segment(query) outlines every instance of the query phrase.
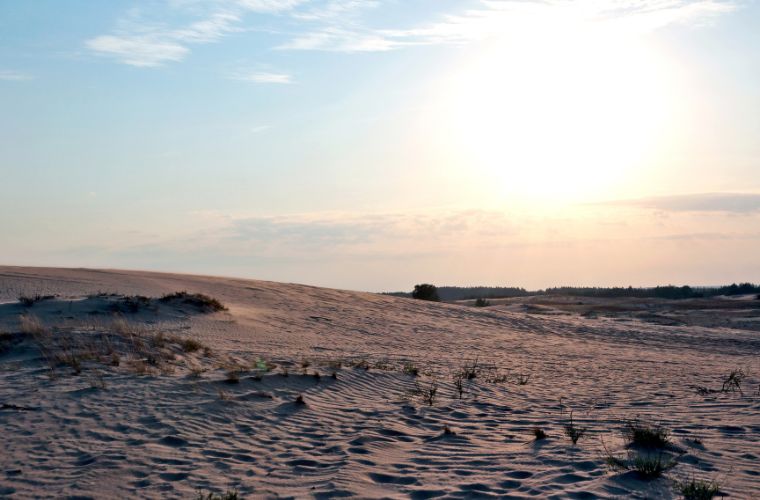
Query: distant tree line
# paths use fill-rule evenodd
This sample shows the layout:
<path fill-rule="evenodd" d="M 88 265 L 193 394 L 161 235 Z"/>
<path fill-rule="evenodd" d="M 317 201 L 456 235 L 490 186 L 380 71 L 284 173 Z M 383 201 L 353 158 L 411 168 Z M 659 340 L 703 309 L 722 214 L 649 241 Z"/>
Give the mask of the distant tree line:
<path fill-rule="evenodd" d="M 722 295 L 736 295 L 760 293 L 760 286 L 749 283 L 734 284 L 717 287 L 698 287 L 669 285 L 644 288 L 645 287 L 557 287 L 535 292 L 534 294 L 583 296 L 588 297 L 603 297 L 607 298 L 626 297 L 651 298 L 678 299 L 710 297 Z"/>
<path fill-rule="evenodd" d="M 447 301 L 520 297 L 532 295 L 563 295 L 587 297 L 614 298 L 630 297 L 643 298 L 681 299 L 710 297 L 722 295 L 730 296 L 734 295 L 755 294 L 760 298 L 760 286 L 745 281 L 745 283 L 714 287 L 706 287 L 676 286 L 672 285 L 651 287 L 555 287 L 542 290 L 530 291 L 517 287 L 464 287 L 448 286 L 436 287 L 431 284 L 424 284 L 416 285 L 413 292 L 397 292 L 385 293 L 392 296 L 419 298 L 424 300 Z"/>

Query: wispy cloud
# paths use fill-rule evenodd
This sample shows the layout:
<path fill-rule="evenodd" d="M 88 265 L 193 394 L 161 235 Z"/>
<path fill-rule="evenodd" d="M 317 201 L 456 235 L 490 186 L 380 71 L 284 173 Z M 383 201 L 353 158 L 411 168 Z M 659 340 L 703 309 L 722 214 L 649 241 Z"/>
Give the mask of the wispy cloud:
<path fill-rule="evenodd" d="M 238 23 L 240 19 L 239 15 L 232 12 L 221 11 L 214 13 L 207 18 L 177 29 L 170 29 L 163 27 L 129 27 L 111 35 L 104 35 L 89 39 L 85 43 L 88 48 L 102 55 L 110 56 L 126 64 L 141 67 L 154 67 L 184 59 L 190 50 L 188 45 L 215 42 L 228 33 L 239 31 Z"/>
<path fill-rule="evenodd" d="M 586 2 L 574 0 L 554 0 L 535 2 L 508 0 L 482 0 L 477 7 L 462 11 L 442 14 L 439 18 L 405 28 L 389 26 L 382 29 L 365 28 L 353 18 L 347 23 L 343 18 L 326 15 L 330 11 L 323 9 L 324 15 L 315 15 L 310 18 L 324 21 L 323 25 L 294 37 L 279 47 L 283 49 L 354 52 L 361 51 L 384 51 L 412 45 L 457 44 L 468 43 L 501 35 L 515 29 L 525 29 L 527 25 L 540 29 L 541 22 L 553 30 L 558 24 L 582 21 L 608 25 L 616 30 L 646 32 L 677 23 L 702 23 L 717 15 L 732 11 L 737 5 L 731 0 L 615 0 Z M 354 1 L 341 2 L 355 9 Z"/>
<path fill-rule="evenodd" d="M 712 212 L 747 213 L 760 212 L 760 194 L 756 193 L 698 193 L 696 194 L 663 196 L 626 200 L 620 200 L 603 203 L 608 205 L 630 206 L 653 209 L 664 211 L 685 212 Z"/>
<path fill-rule="evenodd" d="M 34 79 L 30 74 L 13 70 L 0 70 L 0 81 L 26 81 Z"/>
<path fill-rule="evenodd" d="M 293 83 L 291 75 L 283 73 L 252 71 L 253 72 L 238 73 L 232 76 L 231 79 L 255 83 L 270 84 L 289 84 Z"/>
<path fill-rule="evenodd" d="M 521 29 L 554 29 L 558 24 L 582 21 L 596 23 L 618 31 L 649 31 L 677 23 L 702 23 L 736 8 L 735 0 L 615 0 L 599 1 L 549 0 L 532 2 L 513 0 L 481 0 L 472 7 L 428 14 L 427 18 L 408 20 L 405 26 L 397 21 L 382 27 L 376 26 L 378 20 L 385 19 L 383 7 L 394 7 L 394 2 L 379 0 L 247 0 L 202 2 L 198 0 L 169 0 L 170 7 L 198 15 L 199 20 L 186 26 L 172 27 L 165 24 L 151 25 L 143 21 L 121 21 L 119 30 L 86 40 L 86 46 L 97 53 L 133 66 L 154 67 L 182 60 L 190 53 L 192 45 L 215 42 L 230 34 L 251 28 L 247 23 L 253 17 L 258 22 L 264 16 L 276 16 L 287 20 L 285 31 L 277 31 L 274 47 L 283 50 L 313 50 L 343 52 L 367 52 L 386 51 L 415 45 L 460 44 L 473 42 Z M 378 11 L 378 16 L 370 23 L 369 11 Z"/>

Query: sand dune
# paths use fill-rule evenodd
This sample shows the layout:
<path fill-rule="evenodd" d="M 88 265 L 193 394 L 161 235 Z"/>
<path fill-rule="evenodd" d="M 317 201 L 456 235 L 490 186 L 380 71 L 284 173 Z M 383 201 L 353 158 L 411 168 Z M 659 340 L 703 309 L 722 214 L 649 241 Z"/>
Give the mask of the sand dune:
<path fill-rule="evenodd" d="M 306 497 L 413 498 L 679 498 L 674 483 L 691 478 L 719 481 L 721 492 L 736 498 L 753 498 L 760 492 L 760 334 L 756 330 L 700 323 L 665 325 L 637 318 L 596 317 L 543 306 L 558 314 L 539 314 L 505 304 L 482 308 L 263 281 L 140 272 L 0 267 L 0 393 L 0 423 L 3 435 L 0 463 L 0 496 L 103 498 L 129 497 L 192 498 L 200 490 L 220 493 L 234 489 L 244 498 Z M 669 445 L 653 450 L 626 445 L 624 425 L 633 420 L 669 430 Z M 69 338 L 80 338 L 94 354 L 74 364 L 51 361 L 38 349 L 43 336 L 57 348 Z M 672 465 L 660 478 L 646 479 L 634 471 L 612 470 L 607 461 L 610 454 L 631 466 L 635 456 L 661 456 Z M 229 309 L 211 313 L 181 301 L 163 302 L 154 299 L 181 290 L 215 297 Z M 729 373 L 739 368 L 745 373 L 738 390 L 720 391 Z M 462 381 L 462 398 L 454 382 L 455 375 L 466 364 L 477 374 Z M 565 432 L 572 412 L 573 426 L 586 431 L 574 446 Z M 120 300 L 138 295 L 151 299 L 130 309 Z M 54 296 L 24 307 L 18 296 Z M 536 426 L 546 431 L 546 439 L 534 440 Z M 186 339 L 196 340 L 202 348 L 188 348 Z M 424 400 L 432 387 L 437 389 L 431 403 Z M 106 340 L 111 354 L 98 351 Z M 31 316 L 42 333 L 34 334 Z"/>

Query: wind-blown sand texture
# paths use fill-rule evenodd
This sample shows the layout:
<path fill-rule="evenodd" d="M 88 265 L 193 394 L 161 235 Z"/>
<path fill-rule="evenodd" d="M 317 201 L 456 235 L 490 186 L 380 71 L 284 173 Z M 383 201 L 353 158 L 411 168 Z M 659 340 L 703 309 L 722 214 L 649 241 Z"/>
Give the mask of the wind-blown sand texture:
<path fill-rule="evenodd" d="M 662 325 L 636 317 L 617 318 L 542 307 L 547 314 L 509 304 L 481 308 L 262 281 L 140 272 L 0 267 L 0 392 L 0 497 L 193 498 L 199 490 L 220 493 L 235 488 L 242 497 L 481 498 L 678 498 L 673 481 L 692 477 L 720 482 L 720 491 L 734 498 L 753 498 L 760 492 L 760 401 L 758 373 L 760 333 L 740 326 Z M 116 367 L 99 353 L 75 365 L 47 359 L 39 351 L 32 315 L 50 342 L 68 342 L 70 338 L 106 339 L 122 361 Z M 627 449 L 622 433 L 626 422 L 635 419 L 670 429 L 670 444 L 664 450 Z M 117 312 L 122 295 L 156 297 L 182 290 L 218 298 L 229 310 L 209 313 L 184 303 L 152 300 Z M 633 471 L 612 471 L 605 460 L 608 453 L 624 460 L 661 454 L 678 462 L 660 477 L 646 481 Z M 452 379 L 464 364 L 476 365 L 474 379 L 463 379 L 461 400 Z M 738 390 L 719 391 L 729 373 L 738 368 L 747 373 Z M 586 431 L 574 446 L 564 432 L 572 411 L 573 425 Z M 36 294 L 58 296 L 24 307 L 17 298 Z M 209 349 L 181 347 L 190 337 Z M 433 383 L 438 389 L 430 406 L 424 397 Z M 534 441 L 533 428 L 542 427 L 548 438 Z M 228 383 L 229 371 L 237 372 L 239 383 Z"/>

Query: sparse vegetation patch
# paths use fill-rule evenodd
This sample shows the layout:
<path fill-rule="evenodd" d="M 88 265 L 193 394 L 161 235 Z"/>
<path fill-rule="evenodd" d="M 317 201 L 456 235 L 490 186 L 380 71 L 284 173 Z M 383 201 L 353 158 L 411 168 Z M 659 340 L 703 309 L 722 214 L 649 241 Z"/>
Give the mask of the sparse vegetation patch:
<path fill-rule="evenodd" d="M 50 300 L 56 297 L 53 295 L 43 295 L 38 294 L 31 296 L 27 296 L 23 295 L 18 297 L 19 302 L 25 307 L 29 308 L 33 306 L 37 303 L 46 300 Z"/>
<path fill-rule="evenodd" d="M 229 309 L 215 298 L 199 293 L 189 293 L 185 291 L 181 291 L 165 295 L 158 300 L 163 303 L 179 303 L 188 305 L 205 312 L 215 312 L 226 311 Z"/>

